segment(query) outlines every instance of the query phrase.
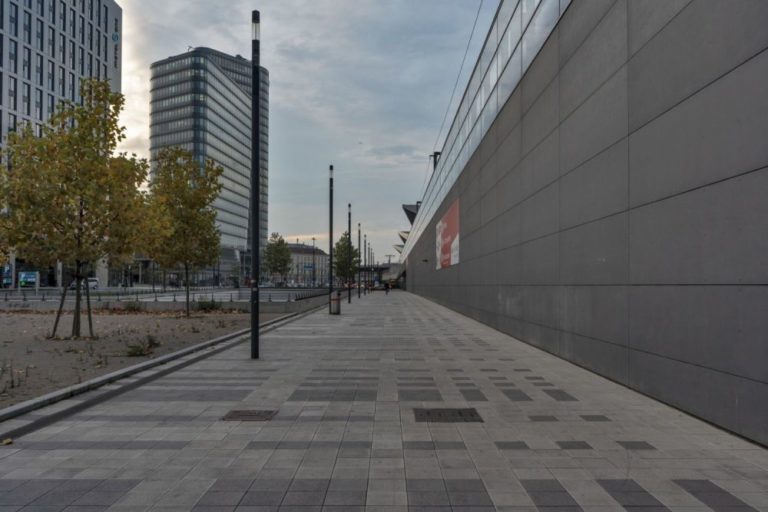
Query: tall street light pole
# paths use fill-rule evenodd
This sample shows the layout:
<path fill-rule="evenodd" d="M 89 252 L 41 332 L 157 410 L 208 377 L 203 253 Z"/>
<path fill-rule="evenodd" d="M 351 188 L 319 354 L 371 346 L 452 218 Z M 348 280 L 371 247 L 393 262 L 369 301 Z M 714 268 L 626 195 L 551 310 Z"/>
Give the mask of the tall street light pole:
<path fill-rule="evenodd" d="M 362 297 L 361 296 L 361 283 L 360 279 L 361 275 L 361 266 L 359 261 L 357 261 L 357 280 L 358 298 Z M 358 252 L 358 258 L 361 254 L 361 225 L 362 224 L 358 223 L 358 242 L 357 246 Z"/>
<path fill-rule="evenodd" d="M 364 292 L 367 296 L 367 240 L 367 234 L 364 235 L 363 256 L 363 264 L 365 268 L 364 280 L 366 281 L 366 285 L 364 288 Z"/>
<path fill-rule="evenodd" d="M 331 301 L 333 293 L 333 165 L 329 165 L 329 170 L 329 314 L 331 311 Z"/>
<path fill-rule="evenodd" d="M 252 132 L 251 137 L 251 145 L 252 149 L 250 182 L 251 186 L 251 310 L 251 359 L 259 359 L 259 301 L 260 237 L 261 184 L 260 173 L 261 149 L 260 143 L 261 137 L 260 123 L 261 111 L 260 34 L 260 12 L 255 9 L 252 13 L 252 75 L 251 94 L 252 98 L 251 113 Z"/>
<path fill-rule="evenodd" d="M 351 233 L 351 202 L 348 206 L 348 232 L 347 230 L 348 237 L 347 241 L 348 245 L 349 268 L 350 274 L 347 278 L 348 284 L 348 304 L 351 304 L 352 292 L 352 284 L 351 286 L 353 271 L 353 261 Z"/>
<path fill-rule="evenodd" d="M 313 255 L 312 264 L 312 288 L 316 287 L 316 249 L 315 244 L 316 238 L 312 237 L 313 244 L 313 248 L 312 257 Z"/>

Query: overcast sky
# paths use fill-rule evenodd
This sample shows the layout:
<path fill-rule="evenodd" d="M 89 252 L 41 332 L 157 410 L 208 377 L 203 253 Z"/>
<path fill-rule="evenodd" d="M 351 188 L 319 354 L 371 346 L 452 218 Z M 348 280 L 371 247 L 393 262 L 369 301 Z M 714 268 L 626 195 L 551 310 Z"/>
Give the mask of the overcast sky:
<path fill-rule="evenodd" d="M 123 118 L 128 137 L 122 148 L 147 158 L 149 145 L 149 66 L 154 61 L 186 51 L 188 47 L 204 46 L 250 58 L 250 13 L 253 8 L 261 10 L 262 65 L 270 70 L 270 156 L 269 229 L 294 242 L 297 238 L 309 244 L 314 235 L 320 246 L 327 249 L 328 227 L 327 168 L 332 162 L 335 167 L 335 238 L 347 229 L 346 203 L 353 203 L 353 234 L 356 240 L 356 222 L 361 222 L 380 261 L 393 252 L 399 230 L 410 228 L 400 205 L 420 200 L 428 170 L 427 159 L 433 148 L 471 30 L 481 0 L 168 0 L 121 0 L 124 22 L 123 92 L 126 96 L 126 111 Z M 485 0 L 454 104 L 459 100 L 499 1 Z M 456 109 L 453 105 L 448 118 L 449 124 Z"/>

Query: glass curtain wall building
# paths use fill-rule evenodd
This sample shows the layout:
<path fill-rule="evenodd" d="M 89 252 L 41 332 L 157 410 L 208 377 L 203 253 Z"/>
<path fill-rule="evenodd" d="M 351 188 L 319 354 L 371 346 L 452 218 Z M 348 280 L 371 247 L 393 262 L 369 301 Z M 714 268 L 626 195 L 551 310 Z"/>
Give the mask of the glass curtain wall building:
<path fill-rule="evenodd" d="M 429 182 L 410 235 L 402 253 L 401 261 L 405 261 L 413 246 L 418 240 L 493 122 L 569 5 L 572 0 L 502 0 L 497 10 L 496 15 L 442 148 L 441 156 Z"/>
<path fill-rule="evenodd" d="M 245 264 L 244 254 L 249 246 L 249 228 L 251 148 L 251 62 L 240 56 L 232 56 L 207 48 L 197 48 L 186 53 L 159 61 L 151 65 L 151 119 L 150 150 L 153 161 L 161 149 L 176 146 L 189 150 L 201 161 L 209 157 L 225 169 L 221 178 L 222 190 L 214 205 L 217 212 L 217 224 L 221 233 L 222 265 Z M 268 101 L 269 79 L 268 71 L 262 67 L 261 99 L 262 113 L 260 182 L 261 206 L 260 245 L 263 249 L 267 241 L 268 189 Z"/>
<path fill-rule="evenodd" d="M 109 80 L 114 91 L 121 91 L 122 10 L 114 0 L 0 0 L 0 144 L 5 144 L 9 131 L 14 131 L 21 123 L 30 123 L 38 134 L 61 100 L 79 101 L 80 79 L 91 77 Z"/>

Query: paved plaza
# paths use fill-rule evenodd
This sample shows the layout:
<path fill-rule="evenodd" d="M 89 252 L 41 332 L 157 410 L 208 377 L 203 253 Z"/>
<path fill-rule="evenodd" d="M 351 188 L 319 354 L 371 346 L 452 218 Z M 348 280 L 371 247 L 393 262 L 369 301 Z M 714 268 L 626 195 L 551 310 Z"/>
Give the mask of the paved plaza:
<path fill-rule="evenodd" d="M 412 294 L 377 292 L 349 305 L 344 300 L 342 316 L 334 317 L 321 310 L 264 335 L 261 361 L 250 361 L 246 342 L 22 437 L 0 451 L 0 511 L 171 511 L 422 512 L 546 511 L 768 511 L 768 451 Z M 222 421 L 230 411 L 278 411 L 269 421 Z M 450 413 L 449 408 L 476 410 L 478 418 L 465 411 Z"/>

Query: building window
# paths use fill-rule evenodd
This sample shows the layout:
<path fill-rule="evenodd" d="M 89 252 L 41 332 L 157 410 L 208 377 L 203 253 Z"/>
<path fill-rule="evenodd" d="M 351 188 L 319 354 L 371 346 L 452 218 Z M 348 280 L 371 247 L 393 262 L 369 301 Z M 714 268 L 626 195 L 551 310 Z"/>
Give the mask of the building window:
<path fill-rule="evenodd" d="M 35 71 L 36 79 L 36 83 L 38 86 L 42 86 L 44 82 L 43 77 L 43 56 L 40 54 L 36 54 L 36 66 Z"/>
<path fill-rule="evenodd" d="M 45 13 L 45 4 L 44 0 L 37 0 L 36 4 L 37 6 L 37 15 L 41 17 L 44 17 Z"/>
<path fill-rule="evenodd" d="M 31 80 L 31 50 L 25 47 L 23 50 L 23 54 L 22 73 L 23 77 L 27 80 Z"/>
<path fill-rule="evenodd" d="M 9 87 L 8 91 L 9 105 L 10 110 L 17 110 L 17 79 L 9 76 Z"/>
<path fill-rule="evenodd" d="M 31 116 L 31 86 L 27 83 L 22 83 L 22 112 L 27 116 Z"/>
<path fill-rule="evenodd" d="M 14 74 L 18 72 L 18 46 L 16 41 L 10 40 L 9 43 L 9 59 L 10 69 Z"/>
<path fill-rule="evenodd" d="M 8 132 L 11 133 L 11 132 L 15 132 L 17 128 L 17 119 L 16 115 L 12 114 L 9 114 Z"/>
<path fill-rule="evenodd" d="M 9 18 L 10 29 L 11 33 L 14 37 L 18 37 L 18 7 L 15 3 L 11 3 L 10 7 Z"/>
<path fill-rule="evenodd" d="M 73 71 L 75 68 L 75 61 L 76 57 L 75 46 L 75 42 L 73 41 L 69 41 L 69 66 Z"/>
<path fill-rule="evenodd" d="M 46 119 L 48 119 L 54 114 L 55 110 L 55 99 L 54 95 L 49 94 L 47 97 L 48 101 L 47 115 Z"/>
<path fill-rule="evenodd" d="M 67 12 L 66 5 L 64 0 L 60 0 L 59 5 L 59 27 L 62 32 L 66 32 L 67 20 Z"/>
<path fill-rule="evenodd" d="M 80 47 L 79 48 L 79 56 L 78 60 L 80 76 L 85 74 L 85 63 L 84 52 L 84 48 Z"/>
<path fill-rule="evenodd" d="M 69 97 L 71 101 L 75 101 L 75 76 L 73 73 L 69 73 Z"/>
<path fill-rule="evenodd" d="M 24 11 L 23 32 L 23 39 L 26 44 L 32 44 L 31 37 L 31 13 Z"/>
<path fill-rule="evenodd" d="M 69 13 L 69 33 L 70 37 L 75 38 L 76 34 L 75 30 L 76 16 L 75 10 L 70 8 Z"/>
<path fill-rule="evenodd" d="M 48 20 L 51 25 L 55 25 L 56 21 L 56 0 L 48 0 Z"/>
<path fill-rule="evenodd" d="M 4 65 L 4 37 L 1 33 L 0 36 L 0 67 L 1 69 Z"/>
<path fill-rule="evenodd" d="M 85 45 L 85 20 L 83 16 L 79 16 L 79 35 L 80 43 L 81 45 Z"/>
<path fill-rule="evenodd" d="M 35 116 L 38 121 L 43 121 L 43 91 L 40 89 L 36 89 L 35 104 Z"/>
<path fill-rule="evenodd" d="M 36 42 L 37 50 L 43 51 L 44 47 L 44 36 L 45 32 L 44 27 L 44 22 L 39 18 L 36 22 Z"/>
<path fill-rule="evenodd" d="M 58 84 L 59 82 L 59 95 L 63 97 L 66 95 L 66 79 L 65 68 L 60 66 L 59 69 Z"/>
<path fill-rule="evenodd" d="M 48 60 L 47 81 L 47 89 L 51 91 L 55 91 L 55 62 Z"/>
<path fill-rule="evenodd" d="M 56 44 L 55 37 L 55 31 L 54 27 L 50 26 L 48 28 L 48 56 L 54 59 L 55 55 L 55 42 Z"/>

